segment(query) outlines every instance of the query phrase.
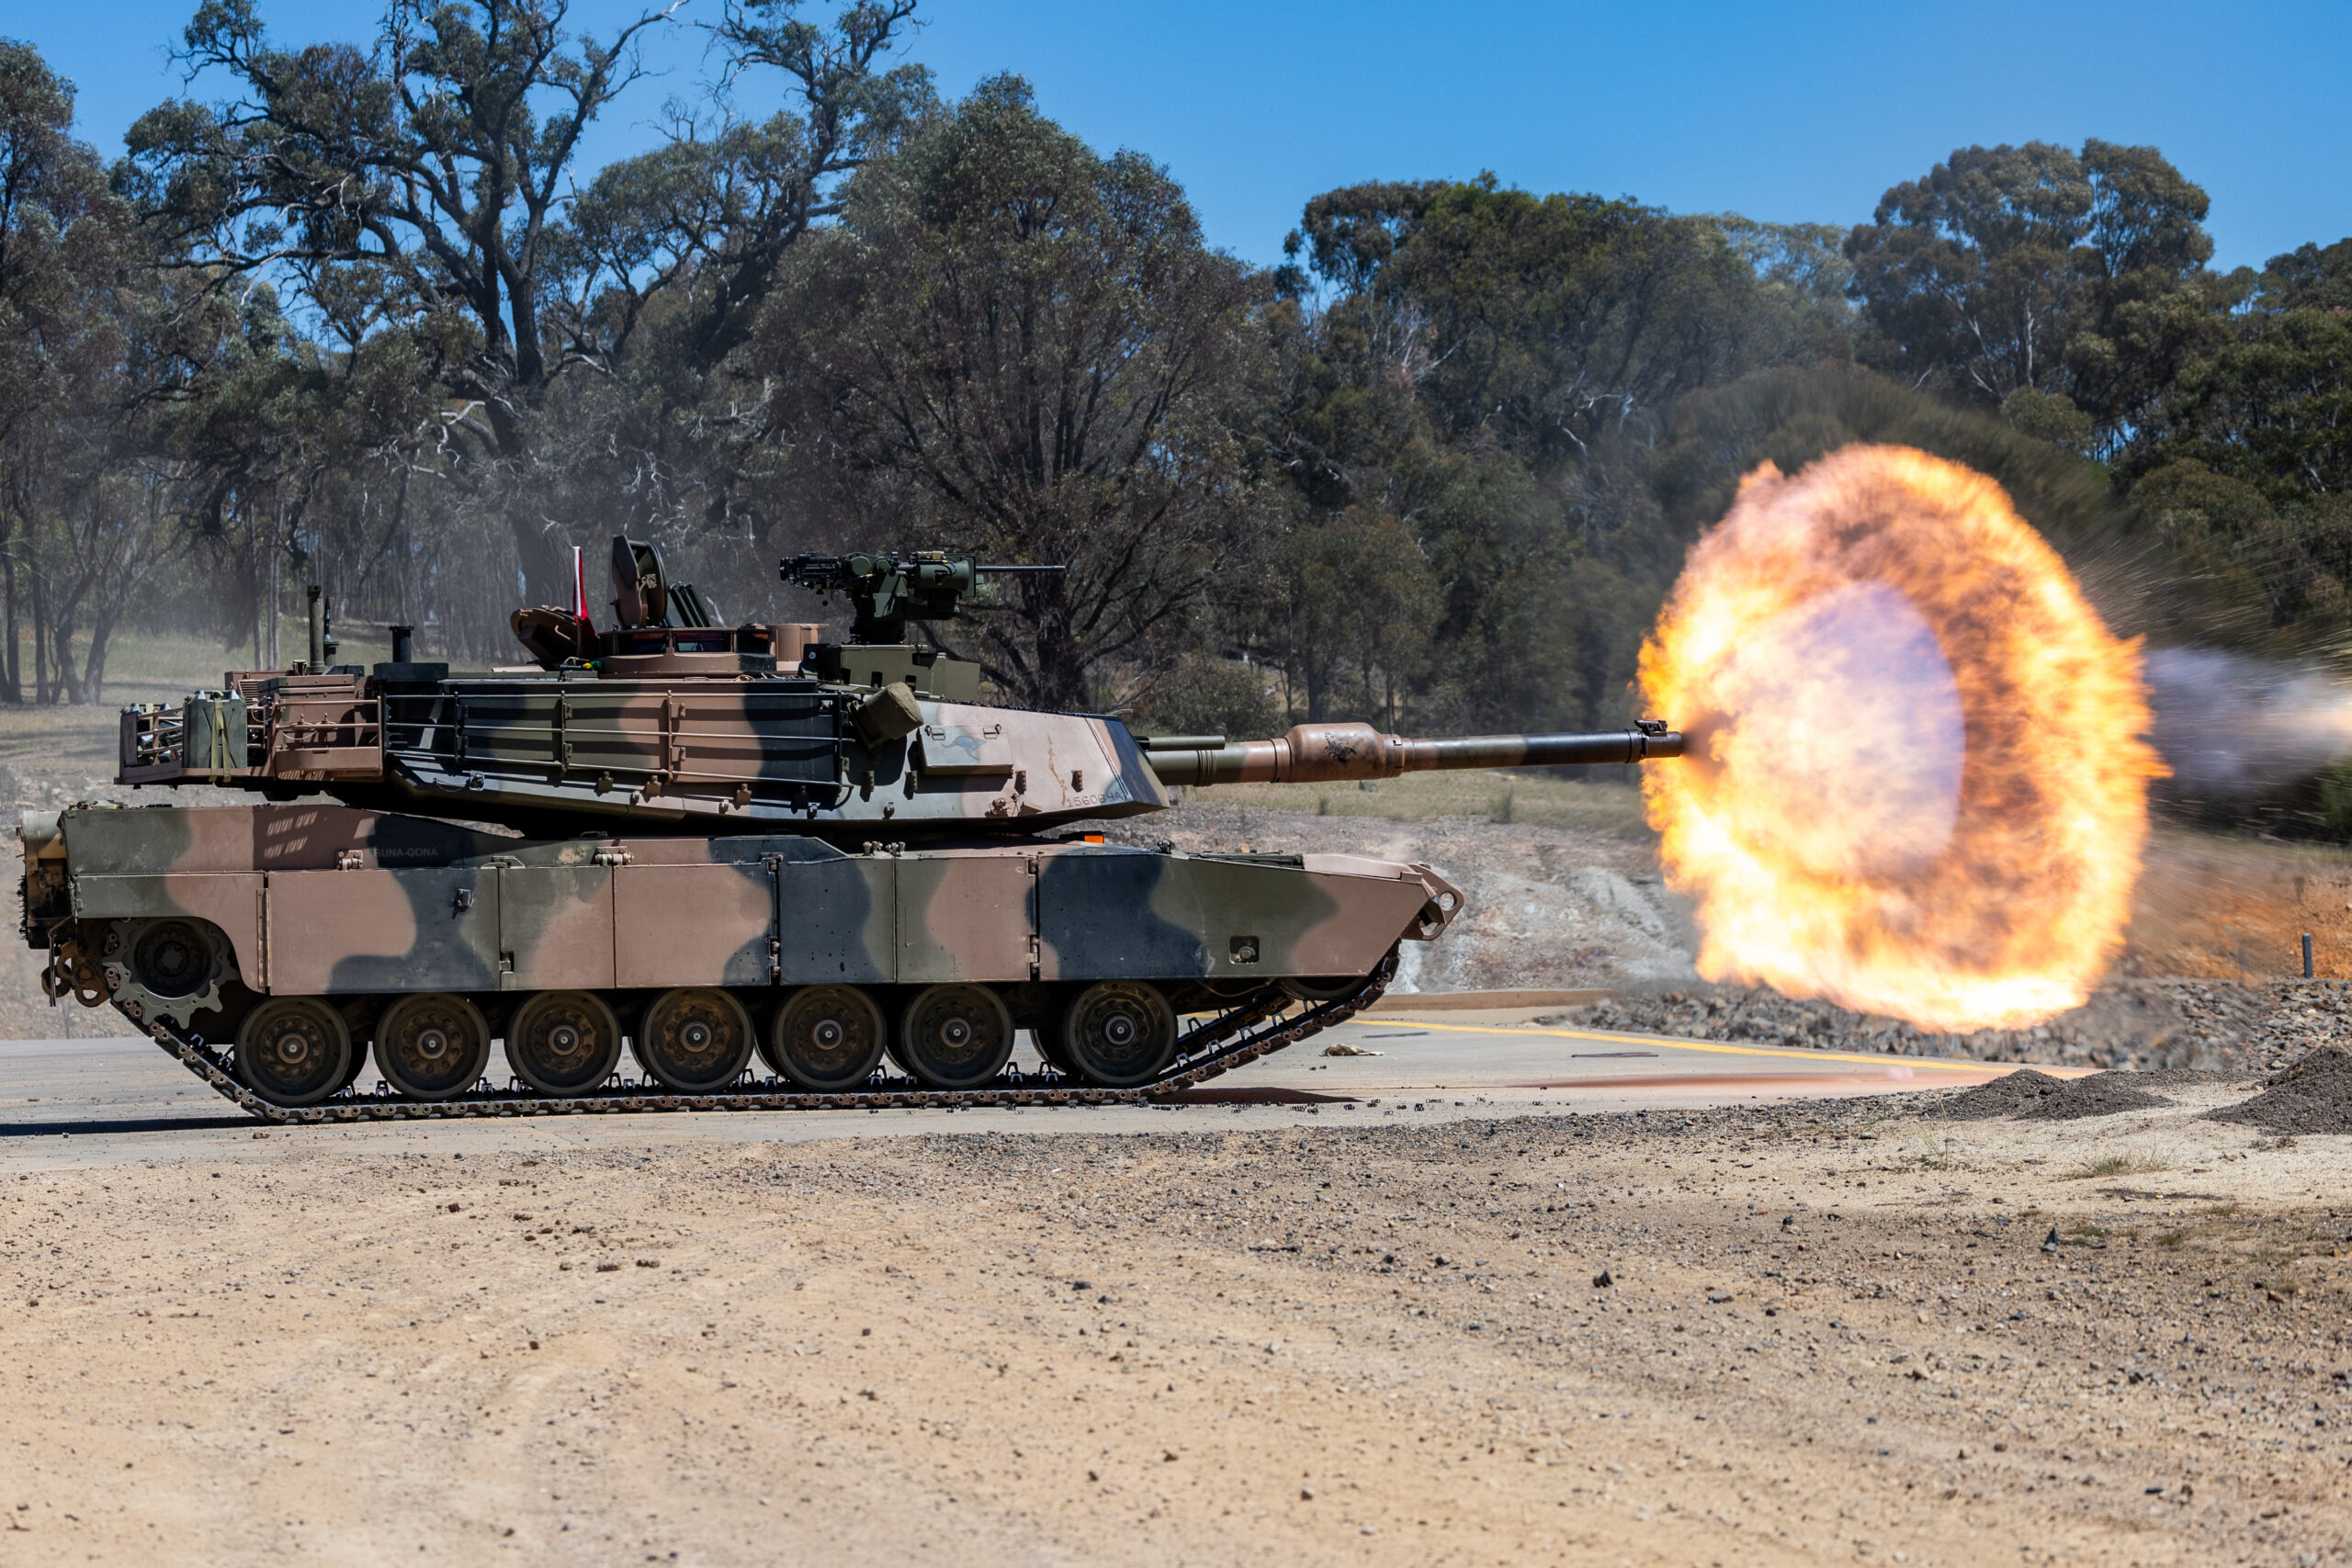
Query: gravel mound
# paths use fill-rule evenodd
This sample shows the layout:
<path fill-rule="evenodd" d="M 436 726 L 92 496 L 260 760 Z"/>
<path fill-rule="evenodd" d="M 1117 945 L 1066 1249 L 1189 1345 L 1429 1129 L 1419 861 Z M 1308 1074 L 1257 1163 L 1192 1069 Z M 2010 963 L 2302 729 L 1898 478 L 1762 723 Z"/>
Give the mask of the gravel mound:
<path fill-rule="evenodd" d="M 2352 982 L 2280 981 L 2237 984 L 2202 980 L 2119 978 L 2101 987 L 2086 1005 L 2030 1029 L 1952 1034 L 1928 1032 L 1900 1021 L 1853 1012 L 1824 1001 L 1791 999 L 1764 989 L 1724 986 L 1627 992 L 1573 1015 L 1580 1026 L 1696 1038 L 1843 1051 L 2136 1069 L 2177 1069 L 2241 1075 L 2279 1070 L 2314 1050 L 2352 1047 Z"/>
<path fill-rule="evenodd" d="M 2278 1134 L 2352 1134 L 2352 1055 L 2337 1047 L 2313 1052 L 2290 1067 L 2264 1080 L 2264 1091 L 2239 1104 L 2207 1113 L 2211 1120 L 2247 1123 Z"/>
<path fill-rule="evenodd" d="M 2065 1081 L 2030 1069 L 2023 1069 L 1971 1089 L 1953 1097 L 1941 1109 L 1940 1114 L 1951 1120 L 1976 1121 L 2017 1116 L 2061 1090 Z"/>
<path fill-rule="evenodd" d="M 2078 1079 L 2063 1079 L 2025 1068 L 1959 1094 L 1945 1106 L 1941 1114 L 1952 1120 L 1975 1121 L 2007 1117 L 2021 1120 L 2074 1120 L 2161 1107 L 2172 1102 L 2132 1086 L 2131 1075 L 2108 1072 Z"/>
<path fill-rule="evenodd" d="M 2058 1080 L 2058 1088 L 2018 1113 L 2017 1119 L 2063 1121 L 2098 1117 L 2171 1105 L 2173 1101 L 2143 1089 L 2130 1081 L 2134 1075 L 2109 1071 L 2073 1080 Z"/>

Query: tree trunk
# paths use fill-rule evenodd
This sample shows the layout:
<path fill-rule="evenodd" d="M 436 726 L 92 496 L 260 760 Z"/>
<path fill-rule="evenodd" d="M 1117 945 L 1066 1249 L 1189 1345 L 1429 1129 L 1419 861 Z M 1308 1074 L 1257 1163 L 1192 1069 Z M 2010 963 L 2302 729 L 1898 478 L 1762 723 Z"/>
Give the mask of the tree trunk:
<path fill-rule="evenodd" d="M 22 705 L 23 696 L 20 676 L 17 587 L 15 531 L 12 518 L 6 527 L 5 539 L 0 539 L 0 576 L 5 576 L 5 647 L 0 649 L 0 699 L 16 705 Z"/>
<path fill-rule="evenodd" d="M 45 706 L 51 699 L 48 671 L 46 597 L 40 574 L 36 570 L 32 574 L 33 639 L 35 653 L 35 703 Z"/>
<path fill-rule="evenodd" d="M 72 646 L 79 605 L 76 601 L 71 601 L 60 607 L 52 617 L 51 630 L 57 689 L 62 701 L 67 705 L 77 705 L 85 700 L 80 678 L 75 671 Z"/>
<path fill-rule="evenodd" d="M 1034 688 L 1023 696 L 1034 706 L 1044 710 L 1083 711 L 1090 707 L 1085 659 L 1078 639 L 1071 632 L 1066 614 L 1057 606 L 1036 623 L 1033 675 Z"/>
<path fill-rule="evenodd" d="M 104 602 L 94 618 L 84 662 L 83 678 L 84 700 L 96 704 L 102 700 L 105 666 L 111 631 L 116 620 L 120 603 L 119 599 Z"/>

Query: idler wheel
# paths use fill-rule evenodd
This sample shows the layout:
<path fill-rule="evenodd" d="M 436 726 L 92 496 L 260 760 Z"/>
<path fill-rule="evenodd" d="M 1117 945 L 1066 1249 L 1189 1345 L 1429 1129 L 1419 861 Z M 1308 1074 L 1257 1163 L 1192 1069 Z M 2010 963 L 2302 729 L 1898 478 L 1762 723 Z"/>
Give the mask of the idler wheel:
<path fill-rule="evenodd" d="M 1063 1011 L 1056 1033 L 1061 1055 L 1085 1081 L 1101 1087 L 1121 1089 L 1137 1088 L 1157 1078 L 1175 1057 L 1178 1022 L 1172 1007 L 1158 987 L 1139 982 L 1106 981 L 1091 986 L 1078 995 Z"/>
<path fill-rule="evenodd" d="M 632 1039 L 633 1054 L 649 1076 L 675 1092 L 695 1094 L 714 1093 L 732 1086 L 749 1062 L 753 1047 L 753 1029 L 742 1004 L 722 988 L 676 988 L 661 995 L 648 1009 Z"/>
<path fill-rule="evenodd" d="M 535 993 L 517 1009 L 506 1030 L 505 1053 L 514 1074 L 531 1088 L 548 1096 L 569 1097 L 591 1093 L 604 1084 L 617 1065 L 621 1045 L 621 1028 L 610 1006 L 593 994 L 576 990 Z"/>
<path fill-rule="evenodd" d="M 993 990 L 979 985 L 951 984 L 928 987 L 914 996 L 902 1015 L 896 1055 L 908 1071 L 925 1086 L 937 1089 L 962 1090 L 984 1086 L 1002 1070 L 1012 1048 L 1014 1031 L 1009 1009 Z"/>
<path fill-rule="evenodd" d="M 866 1083 L 884 1053 L 887 1026 L 881 1010 L 865 992 L 849 986 L 812 986 L 795 990 L 779 1009 L 760 1049 L 767 1064 L 782 1076 L 810 1090 L 837 1093 Z"/>
<path fill-rule="evenodd" d="M 344 1087 L 353 1054 L 349 1031 L 341 1014 L 322 998 L 311 997 L 275 997 L 264 1000 L 246 1016 L 236 1037 L 235 1066 L 239 1078 L 256 1096 L 275 1105 L 294 1108 L 319 1103 Z"/>
<path fill-rule="evenodd" d="M 412 1100 L 432 1101 L 450 1099 L 470 1090 L 481 1077 L 488 1061 L 492 1035 L 481 1011 L 466 998 L 446 994 L 423 994 L 401 997 L 382 1015 L 375 1029 L 374 1055 L 378 1070 L 399 1094 Z"/>

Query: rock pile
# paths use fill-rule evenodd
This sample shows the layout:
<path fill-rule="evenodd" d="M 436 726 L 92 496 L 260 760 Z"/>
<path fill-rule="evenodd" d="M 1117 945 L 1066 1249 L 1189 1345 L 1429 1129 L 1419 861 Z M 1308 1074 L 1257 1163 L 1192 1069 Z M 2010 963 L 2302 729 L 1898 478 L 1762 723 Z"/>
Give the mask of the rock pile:
<path fill-rule="evenodd" d="M 2076 1079 L 2062 1079 L 2025 1068 L 1955 1095 L 1940 1111 L 1941 1116 L 1956 1121 L 1976 1121 L 2007 1117 L 2021 1120 L 2074 1120 L 2161 1107 L 2172 1102 L 2133 1086 L 2128 1074 L 2108 1072 Z"/>
<path fill-rule="evenodd" d="M 2277 1071 L 2316 1049 L 2352 1047 L 2352 982 L 2280 981 L 2237 984 L 2203 980 L 2120 978 L 2103 987 L 2086 1005 L 2030 1029 L 1952 1034 L 1928 1032 L 1897 1020 L 1860 1014 L 1818 1000 L 1794 1000 L 1758 987 L 1701 987 L 1624 993 L 1558 1020 L 1576 1026 L 1816 1049 L 2137 1069 L 2171 1068 L 2245 1072 Z"/>
<path fill-rule="evenodd" d="M 2264 1080 L 2264 1091 L 2243 1102 L 2207 1113 L 2211 1120 L 2248 1123 L 2278 1134 L 2337 1134 L 2352 1133 L 2352 1055 L 2338 1048 L 2331 1047 L 2312 1052 L 2291 1066 Z"/>

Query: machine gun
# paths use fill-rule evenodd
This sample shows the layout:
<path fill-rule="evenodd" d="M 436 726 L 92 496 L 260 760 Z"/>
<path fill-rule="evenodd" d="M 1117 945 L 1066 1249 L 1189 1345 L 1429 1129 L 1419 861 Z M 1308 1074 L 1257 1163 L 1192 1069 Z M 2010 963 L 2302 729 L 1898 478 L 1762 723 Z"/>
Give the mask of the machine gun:
<path fill-rule="evenodd" d="M 985 602 L 989 592 L 988 575 L 1066 571 L 1064 565 L 1000 565 L 980 563 L 968 552 L 917 551 L 901 554 L 798 555 L 782 559 L 779 570 L 783 581 L 824 593 L 842 592 L 851 598 L 856 612 L 851 633 L 852 644 L 897 644 L 906 640 L 905 622 L 953 620 L 961 601 Z"/>

